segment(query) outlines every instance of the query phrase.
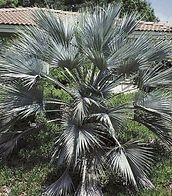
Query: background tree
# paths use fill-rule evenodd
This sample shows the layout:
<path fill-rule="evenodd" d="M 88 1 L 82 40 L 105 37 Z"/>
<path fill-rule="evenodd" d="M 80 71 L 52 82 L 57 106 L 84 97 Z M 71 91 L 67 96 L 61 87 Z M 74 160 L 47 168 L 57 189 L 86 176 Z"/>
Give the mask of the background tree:
<path fill-rule="evenodd" d="M 121 3 L 122 7 L 121 14 L 122 17 L 125 13 L 129 12 L 130 13 L 134 11 L 137 11 L 141 16 L 143 20 L 148 21 L 155 21 L 156 19 L 156 17 L 153 9 L 150 4 L 145 0 L 110 0 L 95 0 L 97 1 L 89 0 L 66 0 L 66 5 L 71 6 L 71 5 L 75 5 L 76 7 L 76 9 L 86 6 L 89 6 L 104 3 L 112 3 L 116 2 L 117 3 Z"/>
<path fill-rule="evenodd" d="M 151 6 L 152 5 L 145 0 L 120 0 L 120 1 L 122 4 L 122 13 L 125 14 L 127 12 L 137 11 L 141 16 L 142 20 L 149 21 L 156 21 L 157 19 L 155 15 L 154 10 Z"/>
<path fill-rule="evenodd" d="M 55 9 L 70 10 L 76 11 L 80 8 L 88 6 L 95 6 L 96 4 L 109 3 L 115 2 L 117 3 L 121 3 L 122 7 L 121 14 L 122 17 L 124 14 L 124 13 L 136 11 L 141 15 L 142 19 L 142 20 L 149 21 L 155 21 L 156 19 L 156 17 L 153 9 L 150 4 L 145 0 L 103 0 L 61 0 L 47 0 L 43 2 L 44 1 L 36 0 L 30 0 L 31 5 L 36 4 L 42 6 L 46 6 L 47 3 L 50 7 L 54 7 Z"/>
<path fill-rule="evenodd" d="M 12 7 L 16 7 L 18 4 L 18 0 L 0 0 L 0 8 L 5 8 Z"/>
<path fill-rule="evenodd" d="M 94 1 L 96 0 L 43 0 L 45 1 L 39 0 L 0 0 L 0 8 L 7 7 L 11 7 L 22 6 L 26 7 L 30 6 L 37 5 L 41 7 L 44 7 L 48 5 L 50 8 L 73 11 L 77 11 L 79 9 L 83 7 L 94 6 L 98 4 L 107 3 L 113 3 L 111 2 L 121 3 L 122 7 L 121 14 L 122 17 L 125 13 L 129 12 L 130 13 L 134 11 L 137 11 L 141 16 L 142 20 L 149 21 L 153 21 L 157 20 L 153 9 L 150 4 L 145 0 L 98 0 Z"/>

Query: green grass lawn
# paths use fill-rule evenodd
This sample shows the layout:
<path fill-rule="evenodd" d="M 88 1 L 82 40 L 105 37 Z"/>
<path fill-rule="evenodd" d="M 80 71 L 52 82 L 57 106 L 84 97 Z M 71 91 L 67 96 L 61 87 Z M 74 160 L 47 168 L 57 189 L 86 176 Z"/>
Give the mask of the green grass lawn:
<path fill-rule="evenodd" d="M 26 195 L 31 196 L 37 196 L 41 195 L 41 190 L 47 185 L 56 180 L 59 171 L 53 172 L 53 167 L 49 163 L 51 156 L 53 152 L 53 141 L 55 137 L 59 131 L 59 126 L 49 124 L 42 130 L 38 133 L 33 136 L 31 136 L 24 141 L 22 141 L 21 147 L 22 147 L 19 151 L 15 151 L 13 155 L 9 159 L 5 161 L 0 163 L 0 192 L 2 192 L 1 187 L 6 186 L 10 188 L 12 192 L 8 195 L 15 196 L 22 196 Z M 123 185 L 121 186 L 119 177 L 115 177 L 109 176 L 102 177 L 102 185 L 105 196 L 135 195 L 142 196 L 168 196 L 172 195 L 170 192 L 170 186 L 172 183 L 172 159 L 171 161 L 172 153 L 167 149 L 167 147 L 165 151 L 159 141 L 156 141 L 154 145 L 155 149 L 155 162 L 150 178 L 153 182 L 155 186 L 155 189 L 150 191 L 140 191 L 139 193 L 133 192 L 127 187 Z M 139 139 L 146 141 L 149 141 L 157 138 L 152 134 L 144 127 L 135 122 L 127 121 L 126 126 L 130 131 L 126 133 L 121 134 L 120 138 L 121 137 L 124 141 L 132 138 Z M 133 95 L 125 95 L 127 96 L 118 97 L 118 99 L 114 98 L 112 103 L 123 103 L 129 100 L 132 100 Z"/>

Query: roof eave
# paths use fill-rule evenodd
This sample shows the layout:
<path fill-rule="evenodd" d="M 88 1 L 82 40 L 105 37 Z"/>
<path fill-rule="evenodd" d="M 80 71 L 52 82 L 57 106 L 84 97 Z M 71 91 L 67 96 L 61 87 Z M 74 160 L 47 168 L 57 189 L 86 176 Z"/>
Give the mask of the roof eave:
<path fill-rule="evenodd" d="M 0 33 L 17 33 L 17 29 L 18 25 L 6 24 L 0 24 Z"/>

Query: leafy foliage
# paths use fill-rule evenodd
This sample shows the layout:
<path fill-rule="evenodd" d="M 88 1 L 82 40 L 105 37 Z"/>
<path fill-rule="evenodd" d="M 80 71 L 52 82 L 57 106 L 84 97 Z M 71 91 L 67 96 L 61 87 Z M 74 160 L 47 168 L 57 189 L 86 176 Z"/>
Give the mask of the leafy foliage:
<path fill-rule="evenodd" d="M 92 7 L 97 5 L 99 4 L 100 5 L 110 3 L 119 3 L 122 5 L 121 8 L 121 16 L 123 16 L 127 13 L 132 13 L 133 11 L 137 11 L 141 16 L 142 20 L 149 21 L 153 21 L 157 20 L 153 9 L 150 4 L 146 1 L 140 0 L 98 0 L 48 0 L 44 1 L 36 0 L 27 0 L 23 1 L 19 0 L 19 4 L 25 6 L 29 6 L 38 5 L 42 7 L 44 7 L 47 5 L 51 8 L 59 9 L 64 10 L 69 10 L 78 11 L 78 9 L 79 9 L 90 6 Z"/>
<path fill-rule="evenodd" d="M 12 7 L 16 7 L 18 3 L 18 0 L 0 0 L 0 8 Z"/>
<path fill-rule="evenodd" d="M 2 96 L 0 107 L 5 118 L 1 118 L 1 139 L 8 133 L 8 137 L 2 142 L 6 149 L 2 153 L 7 155 L 12 151 L 14 144 L 13 140 L 14 134 L 19 135 L 23 134 L 25 130 L 19 131 L 15 129 L 15 124 L 22 120 L 27 120 L 31 116 L 37 117 L 34 122 L 30 122 L 27 128 L 27 134 L 32 134 L 32 129 L 36 129 L 43 124 L 47 116 L 47 123 L 54 122 L 61 124 L 61 130 L 55 140 L 55 149 L 51 161 L 58 166 L 63 166 L 64 172 L 60 178 L 45 190 L 46 195 L 103 195 L 100 184 L 100 177 L 107 171 L 120 174 L 125 178 L 127 183 L 138 189 L 142 187 L 150 189 L 154 186 L 147 177 L 153 161 L 152 154 L 149 144 L 145 144 L 141 141 L 131 141 L 124 142 L 119 136 L 120 132 L 125 133 L 130 129 L 124 125 L 127 118 L 140 123 L 148 128 L 170 147 L 172 138 L 171 128 L 171 98 L 168 91 L 170 77 L 167 73 L 171 68 L 162 69 L 154 68 L 156 62 L 171 56 L 171 46 L 168 42 L 156 40 L 150 35 L 144 34 L 132 40 L 131 36 L 138 23 L 138 14 L 126 15 L 123 19 L 119 18 L 120 14 L 120 6 L 109 5 L 101 7 L 97 6 L 93 9 L 89 9 L 75 17 L 75 20 L 67 20 L 59 18 L 50 11 L 40 9 L 34 13 L 35 27 L 26 27 L 26 31 L 21 31 L 19 40 L 8 49 L 1 59 L 0 64 L 2 91 Z M 114 90 L 127 76 L 136 86 L 138 91 L 133 102 L 126 104 L 108 104 L 111 97 L 120 94 Z M 44 97 L 44 85 L 48 83 L 64 91 L 69 97 L 65 102 L 57 97 Z M 61 83 L 58 78 L 53 78 L 50 73 L 51 69 L 60 69 L 68 81 L 68 85 Z M 154 85 L 152 89 L 146 87 L 152 87 L 154 79 L 161 76 L 158 87 Z M 78 176 L 80 183 L 76 185 L 73 178 L 73 172 Z M 20 141 L 20 137 L 15 137 L 15 144 Z M 165 93 L 161 87 L 167 87 Z M 46 114 L 54 113 L 53 117 Z M 42 116 L 44 121 L 39 122 Z"/>

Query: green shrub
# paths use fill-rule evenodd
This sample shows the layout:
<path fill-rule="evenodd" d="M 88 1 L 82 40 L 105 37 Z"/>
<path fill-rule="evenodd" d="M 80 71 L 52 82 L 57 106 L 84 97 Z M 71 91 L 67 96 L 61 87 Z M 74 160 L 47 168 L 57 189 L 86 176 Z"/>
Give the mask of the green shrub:
<path fill-rule="evenodd" d="M 0 8 L 12 7 L 16 7 L 18 3 L 18 0 L 0 0 Z"/>

